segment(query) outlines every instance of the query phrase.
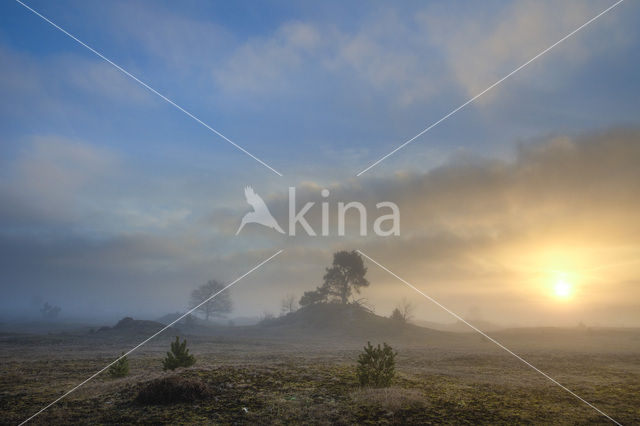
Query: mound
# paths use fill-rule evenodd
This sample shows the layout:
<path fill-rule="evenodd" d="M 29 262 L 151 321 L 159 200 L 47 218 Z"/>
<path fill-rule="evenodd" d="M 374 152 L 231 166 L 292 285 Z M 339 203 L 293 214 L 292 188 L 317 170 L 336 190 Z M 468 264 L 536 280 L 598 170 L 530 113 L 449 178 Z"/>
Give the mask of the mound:
<path fill-rule="evenodd" d="M 361 327 L 378 326 L 390 322 L 389 319 L 381 317 L 372 313 L 359 305 L 351 304 L 329 303 L 319 303 L 300 308 L 296 311 L 280 317 L 263 321 L 260 325 L 269 327 L 286 326 L 293 326 L 299 328 L 324 329 L 328 330 L 333 329 L 343 329 L 347 326 L 352 327 Z"/>
<path fill-rule="evenodd" d="M 357 337 L 359 341 L 370 339 L 375 342 L 385 338 L 389 341 L 408 340 L 415 341 L 430 337 L 446 335 L 447 333 L 429 329 L 410 324 L 403 324 L 389 318 L 379 316 L 356 304 L 319 303 L 304 307 L 294 312 L 284 316 L 264 321 L 258 326 L 264 335 L 287 335 L 293 338 L 312 338 L 316 337 L 327 338 L 350 338 Z"/>
<path fill-rule="evenodd" d="M 148 335 L 153 334 L 163 328 L 163 324 L 155 321 L 143 320 L 136 320 L 130 317 L 125 317 L 118 322 L 114 327 L 102 327 L 96 331 L 99 333 L 103 333 L 123 335 L 139 335 L 137 334 Z"/>
<path fill-rule="evenodd" d="M 143 385 L 136 398 L 137 403 L 145 405 L 152 405 L 169 404 L 187 402 L 192 402 L 206 398 L 210 394 L 207 385 L 198 380 L 194 379 L 189 379 L 178 376 L 172 376 L 153 380 Z"/>

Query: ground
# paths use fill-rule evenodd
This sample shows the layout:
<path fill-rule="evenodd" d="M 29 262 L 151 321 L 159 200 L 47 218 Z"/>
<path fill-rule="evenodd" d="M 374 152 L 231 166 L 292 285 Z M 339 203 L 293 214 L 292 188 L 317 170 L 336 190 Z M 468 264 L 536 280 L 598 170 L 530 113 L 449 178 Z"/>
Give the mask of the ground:
<path fill-rule="evenodd" d="M 397 375 L 389 389 L 360 388 L 355 375 L 355 361 L 362 345 L 367 342 L 329 339 L 303 342 L 298 339 L 270 339 L 194 336 L 189 338 L 189 347 L 198 360 L 194 367 L 163 373 L 161 361 L 173 336 L 162 336 L 130 356 L 131 376 L 114 380 L 101 375 L 34 419 L 33 424 L 190 424 L 408 424 L 450 423 L 455 424 L 503 424 L 526 423 L 561 424 L 608 424 L 606 418 L 496 346 L 477 335 L 456 333 L 426 342 L 391 342 L 398 351 Z M 636 331 L 547 330 L 540 329 L 497 333 L 497 337 L 539 368 L 623 424 L 640 424 L 640 333 Z M 104 366 L 123 350 L 135 344 L 136 336 L 54 335 L 1 334 L 0 339 L 0 411 L 2 424 L 17 424 Z M 152 379 L 173 375 L 200 380 L 208 386 L 210 394 L 198 401 L 165 405 L 141 405 L 134 401 L 139 389 Z"/>

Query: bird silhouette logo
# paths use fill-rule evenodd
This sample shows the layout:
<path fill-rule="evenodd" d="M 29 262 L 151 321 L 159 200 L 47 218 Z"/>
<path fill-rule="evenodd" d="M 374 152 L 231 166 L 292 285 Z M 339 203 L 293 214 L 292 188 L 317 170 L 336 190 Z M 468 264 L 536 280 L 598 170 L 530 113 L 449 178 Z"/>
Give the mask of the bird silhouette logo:
<path fill-rule="evenodd" d="M 267 206 L 261 197 L 254 191 L 252 187 L 248 186 L 244 190 L 245 197 L 248 204 L 253 207 L 253 211 L 249 212 L 245 214 L 237 231 L 236 236 L 240 233 L 245 224 L 252 223 L 257 223 L 270 228 L 274 229 L 280 233 L 284 234 L 284 232 L 270 212 Z"/>

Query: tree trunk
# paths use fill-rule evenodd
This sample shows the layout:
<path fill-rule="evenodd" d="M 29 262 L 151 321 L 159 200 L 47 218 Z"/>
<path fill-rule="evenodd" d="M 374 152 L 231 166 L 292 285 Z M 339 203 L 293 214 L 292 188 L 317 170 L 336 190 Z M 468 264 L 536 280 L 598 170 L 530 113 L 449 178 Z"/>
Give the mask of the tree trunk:
<path fill-rule="evenodd" d="M 346 278 L 343 278 L 342 289 L 342 295 L 341 293 L 342 303 L 347 305 L 348 301 L 349 284 Z"/>

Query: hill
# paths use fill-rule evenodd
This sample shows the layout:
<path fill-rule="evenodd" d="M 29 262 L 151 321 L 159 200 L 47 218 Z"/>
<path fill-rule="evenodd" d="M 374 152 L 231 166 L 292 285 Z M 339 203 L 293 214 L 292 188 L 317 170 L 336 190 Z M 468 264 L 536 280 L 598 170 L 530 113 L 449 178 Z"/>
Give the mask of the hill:
<path fill-rule="evenodd" d="M 143 335 L 151 335 L 157 332 L 165 326 L 164 324 L 154 321 L 146 320 L 136 320 L 130 317 L 125 317 L 118 322 L 115 326 L 111 327 L 105 326 L 98 329 L 95 333 L 98 335 L 120 335 L 124 336 Z"/>
<path fill-rule="evenodd" d="M 407 324 L 377 315 L 357 304 L 319 303 L 301 308 L 294 312 L 275 318 L 266 319 L 255 325 L 241 326 L 222 325 L 206 322 L 200 319 L 180 322 L 171 327 L 168 334 L 177 333 L 184 336 L 191 335 L 210 341 L 221 339 L 231 341 L 269 341 L 294 342 L 302 344 L 317 344 L 325 345 L 331 341 L 331 346 L 340 345 L 347 347 L 354 345 L 360 346 L 367 341 L 376 342 L 384 342 L 414 346 L 455 344 L 465 338 L 462 334 L 431 329 L 412 324 Z M 178 317 L 170 314 L 160 318 L 162 322 L 137 320 L 128 317 L 121 320 L 113 327 L 101 327 L 95 335 L 130 336 L 140 336 L 153 334 Z"/>
<path fill-rule="evenodd" d="M 359 342 L 368 340 L 375 341 L 391 341 L 421 344 L 433 339 L 451 338 L 455 340 L 457 337 L 450 333 L 430 329 L 411 324 L 404 324 L 386 317 L 379 316 L 356 304 L 320 303 L 307 306 L 281 317 L 265 320 L 253 327 L 242 327 L 247 332 L 251 331 L 259 333 L 262 337 L 276 337 L 308 340 L 321 339 L 355 339 Z"/>
<path fill-rule="evenodd" d="M 452 323 L 443 323 L 421 320 L 416 320 L 415 323 L 420 326 L 437 330 L 464 333 L 476 333 L 476 331 L 461 321 L 457 321 Z M 464 319 L 468 322 L 484 332 L 495 332 L 504 330 L 506 328 L 487 321 L 478 319 Z"/>

